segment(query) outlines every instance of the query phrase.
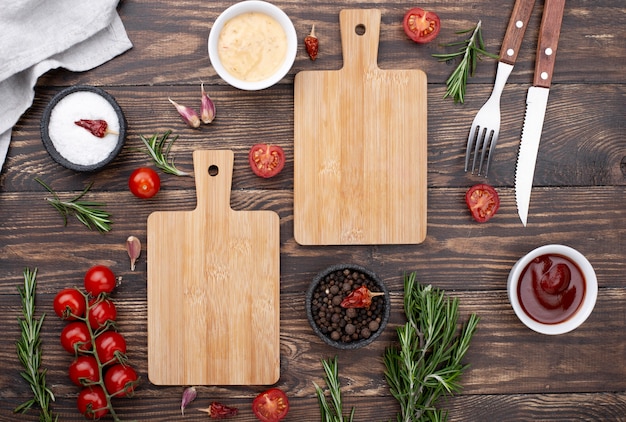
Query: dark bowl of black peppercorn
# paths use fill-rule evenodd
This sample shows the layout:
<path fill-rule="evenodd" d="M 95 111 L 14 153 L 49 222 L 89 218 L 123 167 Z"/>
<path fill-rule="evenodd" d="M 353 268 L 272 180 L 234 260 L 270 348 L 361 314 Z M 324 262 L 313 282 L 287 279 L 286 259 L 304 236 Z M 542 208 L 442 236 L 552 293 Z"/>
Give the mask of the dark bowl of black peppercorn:
<path fill-rule="evenodd" d="M 317 274 L 311 283 L 306 295 L 306 309 L 308 321 L 316 334 L 326 343 L 336 348 L 350 350 L 367 346 L 380 336 L 388 322 L 390 313 L 390 298 L 387 288 L 381 279 L 373 272 L 361 266 L 353 264 L 339 264 L 329 267 Z M 361 287 L 365 287 L 374 295 L 371 299 L 371 304 L 365 307 L 347 308 L 340 305 L 350 294 Z"/>

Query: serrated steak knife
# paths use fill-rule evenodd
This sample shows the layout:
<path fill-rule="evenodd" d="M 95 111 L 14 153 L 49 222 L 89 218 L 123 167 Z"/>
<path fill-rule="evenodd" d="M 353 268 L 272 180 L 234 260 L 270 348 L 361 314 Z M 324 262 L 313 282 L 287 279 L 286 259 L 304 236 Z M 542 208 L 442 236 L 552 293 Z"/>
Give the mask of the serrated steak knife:
<path fill-rule="evenodd" d="M 545 0 L 538 42 L 533 84 L 528 90 L 526 104 L 526 109 L 519 150 L 515 178 L 515 191 L 518 214 L 524 226 L 526 226 L 537 155 L 547 104 L 550 85 L 552 79 L 558 42 L 564 9 L 565 0 Z"/>

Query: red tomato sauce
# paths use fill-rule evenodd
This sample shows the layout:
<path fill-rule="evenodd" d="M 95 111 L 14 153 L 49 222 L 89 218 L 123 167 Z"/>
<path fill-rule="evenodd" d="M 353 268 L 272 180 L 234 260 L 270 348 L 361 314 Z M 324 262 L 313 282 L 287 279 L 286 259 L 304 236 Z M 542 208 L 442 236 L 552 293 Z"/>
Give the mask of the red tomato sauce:
<path fill-rule="evenodd" d="M 521 273 L 517 291 L 520 304 L 527 315 L 538 322 L 545 324 L 555 324 L 563 322 L 572 316 L 578 309 L 583 301 L 585 294 L 585 281 L 581 270 L 576 264 L 564 256 L 553 254 L 546 254 L 536 258 L 527 265 Z"/>

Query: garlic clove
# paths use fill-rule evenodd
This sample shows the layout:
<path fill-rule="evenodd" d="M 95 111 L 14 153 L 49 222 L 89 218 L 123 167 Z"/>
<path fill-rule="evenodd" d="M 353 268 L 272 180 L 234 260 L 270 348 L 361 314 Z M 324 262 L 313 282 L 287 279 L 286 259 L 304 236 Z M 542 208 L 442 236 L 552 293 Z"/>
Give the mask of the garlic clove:
<path fill-rule="evenodd" d="M 204 88 L 203 83 L 201 83 L 201 112 L 200 116 L 203 123 L 207 124 L 211 123 L 214 119 L 216 114 L 216 109 L 214 103 L 206 92 Z"/>
<path fill-rule="evenodd" d="M 175 107 L 182 118 L 190 127 L 194 128 L 198 128 L 201 123 L 197 113 L 194 109 L 179 104 L 170 98 L 168 99 Z"/>
<path fill-rule="evenodd" d="M 141 252 L 141 242 L 137 237 L 133 236 L 129 236 L 126 241 L 126 246 L 127 250 L 130 260 L 130 265 L 131 271 L 135 271 L 135 263 Z"/>
<path fill-rule="evenodd" d="M 196 398 L 197 394 L 196 388 L 192 386 L 185 389 L 183 392 L 181 404 L 181 413 L 184 417 L 184 410 L 187 406 L 190 403 Z"/>

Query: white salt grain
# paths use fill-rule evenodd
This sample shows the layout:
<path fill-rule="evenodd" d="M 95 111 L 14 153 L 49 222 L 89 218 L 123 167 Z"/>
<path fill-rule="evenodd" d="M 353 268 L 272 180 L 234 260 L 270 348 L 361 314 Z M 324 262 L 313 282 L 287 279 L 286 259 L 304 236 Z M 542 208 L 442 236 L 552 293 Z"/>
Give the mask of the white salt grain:
<path fill-rule="evenodd" d="M 56 150 L 67 160 L 78 165 L 91 165 L 99 163 L 108 157 L 117 145 L 119 134 L 108 134 L 102 138 L 95 137 L 90 131 L 75 124 L 75 122 L 82 119 L 95 120 L 103 120 L 107 122 L 109 131 L 120 133 L 120 124 L 115 109 L 106 99 L 96 93 L 84 91 L 80 91 L 69 94 L 59 101 L 51 112 L 48 130 L 50 138 Z"/>

